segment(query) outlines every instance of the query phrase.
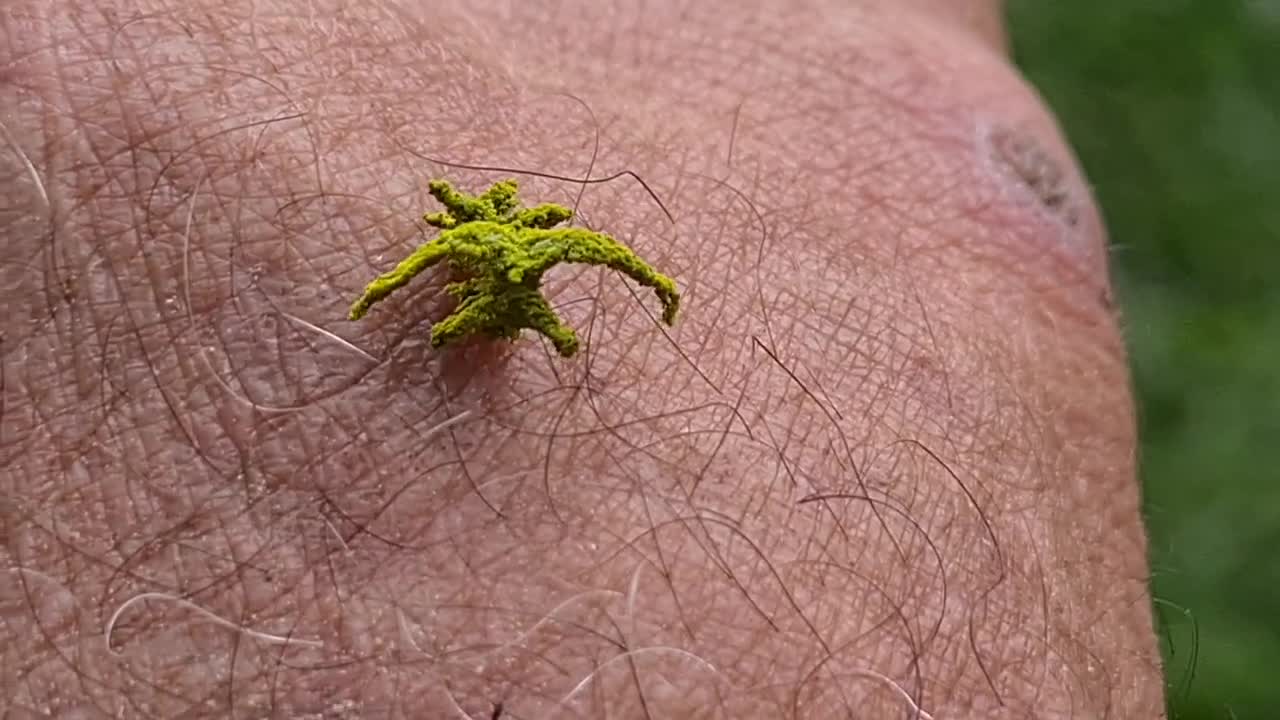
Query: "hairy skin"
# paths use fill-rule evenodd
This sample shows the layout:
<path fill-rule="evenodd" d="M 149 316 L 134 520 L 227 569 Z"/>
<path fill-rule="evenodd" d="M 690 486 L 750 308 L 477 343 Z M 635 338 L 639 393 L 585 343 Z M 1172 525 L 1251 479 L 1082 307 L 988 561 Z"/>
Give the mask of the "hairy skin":
<path fill-rule="evenodd" d="M 1107 299 L 1103 236 L 1085 188 L 1045 111 L 999 55 L 991 7 L 921 2 L 598 3 L 195 2 L 17 3 L 1 8 L 0 297 L 2 304 L 0 691 L 10 717 L 473 717 L 536 718 L 1160 718 L 1163 712 L 1134 468 L 1133 416 L 1121 339 Z M 426 328 L 448 310 L 441 277 L 404 290 L 359 325 L 344 321 L 349 298 L 417 242 L 431 176 L 478 188 L 511 174 L 449 168 L 429 158 L 597 179 L 631 169 L 663 198 L 675 225 L 632 178 L 589 184 L 521 176 L 528 197 L 571 205 L 680 283 L 686 313 L 666 334 L 622 279 L 600 269 L 552 271 L 546 293 L 585 343 L 571 362 L 535 341 L 431 351 Z"/>

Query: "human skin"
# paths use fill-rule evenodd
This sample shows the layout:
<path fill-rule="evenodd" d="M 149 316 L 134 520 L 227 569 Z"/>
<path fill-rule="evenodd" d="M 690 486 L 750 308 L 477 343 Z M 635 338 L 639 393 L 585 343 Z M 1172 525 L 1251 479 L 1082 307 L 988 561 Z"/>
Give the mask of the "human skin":
<path fill-rule="evenodd" d="M 9 717 L 840 718 L 1156 718 L 1164 715 L 1135 470 L 1134 420 L 1121 334 L 1107 287 L 1104 234 L 1083 182 L 1049 115 L 1001 54 L 997 7 L 976 2 L 560 2 L 19 2 L 0 8 L 0 244 L 0 398 L 0 691 Z M 448 310 L 441 274 L 420 278 L 353 324 L 344 315 L 366 282 L 423 242 L 433 176 L 477 193 L 501 177 L 518 177 L 527 203 L 564 202 L 678 281 L 684 306 L 674 329 L 658 325 L 653 299 L 600 269 L 561 267 L 548 274 L 547 295 L 585 343 L 567 362 L 536 336 L 432 351 L 426 329 Z M 632 176 L 581 185 L 626 169 L 645 179 L 672 219 Z M 468 171 L 439 161 L 506 167 Z"/>

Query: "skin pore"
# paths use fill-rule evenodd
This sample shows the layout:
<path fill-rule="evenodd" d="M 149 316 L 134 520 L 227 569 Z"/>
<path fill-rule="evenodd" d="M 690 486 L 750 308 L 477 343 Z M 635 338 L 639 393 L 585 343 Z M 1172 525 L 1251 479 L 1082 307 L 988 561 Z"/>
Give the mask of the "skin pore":
<path fill-rule="evenodd" d="M 11 717 L 846 718 L 1163 718 L 1134 463 L 1134 421 L 1121 335 L 1109 302 L 1101 222 L 1050 118 L 999 53 L 998 10 L 986 3 L 806 2 L 238 2 L 55 3 L 22 1 L 0 8 L 0 184 L 0 399 L 0 694 Z M 542 289 L 583 345 L 569 361 L 536 336 L 431 350 L 429 326 L 449 312 L 445 275 L 425 273 L 357 324 L 344 316 L 365 283 L 426 238 L 427 180 L 443 176 L 472 193 L 515 175 L 527 201 L 576 207 L 578 223 L 610 233 L 678 283 L 682 317 L 669 329 L 625 280 L 601 268 L 556 267 Z"/>

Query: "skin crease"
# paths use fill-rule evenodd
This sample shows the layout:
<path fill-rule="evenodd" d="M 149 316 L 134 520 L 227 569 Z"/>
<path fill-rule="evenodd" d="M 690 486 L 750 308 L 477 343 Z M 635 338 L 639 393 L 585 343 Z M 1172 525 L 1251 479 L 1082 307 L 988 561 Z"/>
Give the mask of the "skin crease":
<path fill-rule="evenodd" d="M 1134 463 L 1134 422 L 1121 336 L 1107 296 L 1104 237 L 1084 185 L 1046 112 L 1001 56 L 997 9 L 982 3 L 821 2 L 675 3 L 258 3 L 10 3 L 1 11 L 0 120 L 2 362 L 0 686 L 7 717 L 493 717 L 514 718 L 1163 718 Z M 449 168 L 436 159 L 599 179 L 627 169 L 645 178 L 674 220 L 630 176 L 589 185 L 519 174 L 525 201 L 576 204 L 581 222 L 614 234 L 679 283 L 685 308 L 674 329 L 659 327 L 652 298 L 599 269 L 555 268 L 546 292 L 585 343 L 571 362 L 535 338 L 432 352 L 425 329 L 447 311 L 439 276 L 416 280 L 355 324 L 342 318 L 362 286 L 423 241 L 428 179 L 445 176 L 472 193 L 514 173 Z M 1028 169 L 1057 163 L 1052 198 Z M 1035 163 L 1012 162 L 995 147 L 1034 148 Z"/>

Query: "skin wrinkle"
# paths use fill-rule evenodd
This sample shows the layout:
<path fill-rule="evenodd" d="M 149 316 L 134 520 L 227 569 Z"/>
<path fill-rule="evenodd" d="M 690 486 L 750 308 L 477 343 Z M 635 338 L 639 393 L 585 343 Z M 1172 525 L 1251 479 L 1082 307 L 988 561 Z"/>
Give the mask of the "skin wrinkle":
<path fill-rule="evenodd" d="M 29 314 L 55 319 L 6 341 L 4 441 L 23 444 L 2 489 L 20 502 L 5 515 L 4 563 L 66 585 L 75 600 L 55 619 L 39 611 L 35 592 L 0 594 L 6 653 L 2 682 L 16 702 L 62 713 L 90 698 L 108 715 L 287 714 L 457 707 L 482 718 L 500 701 L 511 717 L 554 717 L 568 695 L 583 717 L 681 716 L 696 707 L 730 717 L 901 716 L 906 707 L 884 676 L 934 717 L 1156 717 L 1158 701 L 1144 591 L 1127 407 L 1074 393 L 1078 384 L 1123 386 L 1122 352 L 1110 319 L 1080 298 L 1085 275 L 1051 253 L 999 254 L 1037 221 L 992 222 L 1017 215 L 975 161 L 968 106 L 985 97 L 940 80 L 925 48 L 889 72 L 899 48 L 868 29 L 825 57 L 801 44 L 753 43 L 742 28 L 661 33 L 660 12 L 626 17 L 598 46 L 575 26 L 594 9 L 552 19 L 571 22 L 527 58 L 503 33 L 543 23 L 496 4 L 490 21 L 442 39 L 451 10 L 435 26 L 378 3 L 306 16 L 263 3 L 201 11 L 156 5 L 139 16 L 51 18 L 21 72 L 40 77 L 57 40 L 62 66 L 47 103 L 20 106 L 17 138 L 65 214 L 51 247 L 76 277 L 73 293 Z M 581 364 L 549 364 L 537 343 L 429 352 L 422 327 L 439 313 L 430 283 L 393 301 L 369 329 L 336 323 L 361 279 L 414 237 L 432 166 L 404 150 L 581 176 L 590 161 L 591 133 L 578 105 L 521 89 L 548 64 L 536 86 L 571 87 L 600 118 L 599 176 L 627 166 L 647 178 L 673 210 L 674 228 L 633 183 L 592 184 L 582 195 L 582 212 L 689 285 L 690 314 L 665 339 L 614 277 L 560 274 L 548 290 L 587 342 Z M 159 591 L 239 626 L 322 644 L 262 643 L 149 602 L 131 605 L 112 630 L 114 657 L 101 644 L 104 623 L 126 602 Z M 823 28 L 749 5 L 735 22 L 813 33 Z M 529 178 L 529 198 L 575 198 L 577 185 Z M 374 364 L 289 319 L 296 315 L 371 352 Z M 639 78 L 652 62 L 696 63 L 699 73 Z M 254 404 L 296 407 L 288 414 L 263 413 L 230 397 L 223 382 Z M 51 143 L 35 127 L 79 126 Z M 613 599 L 580 609 L 567 602 L 590 593 Z M 486 174 L 458 172 L 459 182 L 480 186 Z M 2 178 L 28 171 L 7 157 Z M 696 668 L 716 668 L 715 693 Z M 468 422 L 429 432 L 465 412 Z M 851 496 L 798 504 L 814 494 Z"/>

